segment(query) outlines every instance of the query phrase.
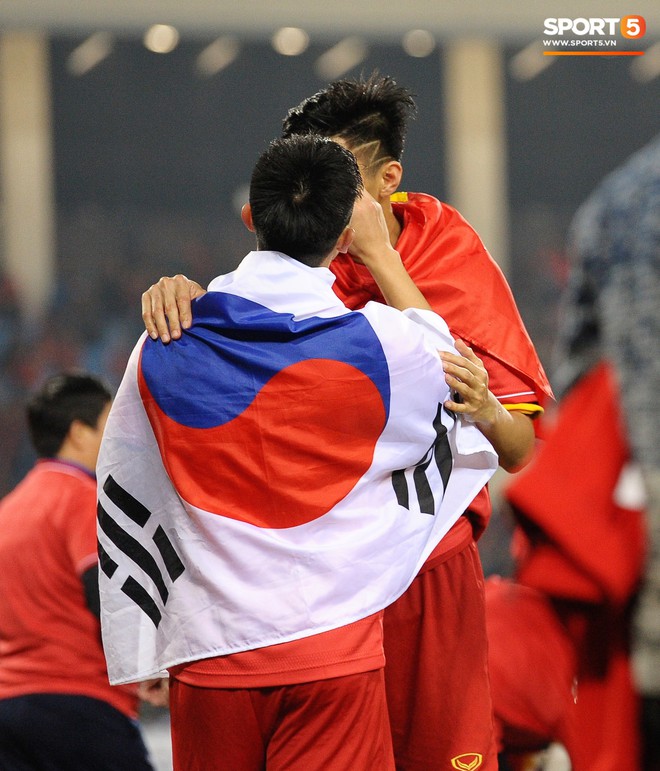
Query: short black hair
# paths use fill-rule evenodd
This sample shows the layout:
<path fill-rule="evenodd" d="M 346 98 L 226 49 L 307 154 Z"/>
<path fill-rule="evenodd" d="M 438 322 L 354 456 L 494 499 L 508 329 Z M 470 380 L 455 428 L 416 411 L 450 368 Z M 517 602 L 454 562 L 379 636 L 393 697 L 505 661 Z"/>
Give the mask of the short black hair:
<path fill-rule="evenodd" d="M 333 141 L 315 135 L 297 136 L 274 140 L 257 161 L 252 174 L 249 197 L 254 225 L 259 249 L 278 251 L 309 265 L 316 266 L 331 252 L 342 232 L 349 223 L 355 201 L 362 188 L 360 173 L 354 155 Z"/>
<path fill-rule="evenodd" d="M 38 457 L 55 457 L 59 451 L 73 422 L 78 420 L 91 427 L 95 427 L 104 408 L 112 400 L 112 394 L 107 385 L 99 378 L 83 372 L 65 372 L 50 376 L 28 401 L 26 410 L 30 437 Z"/>
<path fill-rule="evenodd" d="M 288 111 L 283 123 L 282 136 L 315 133 L 323 136 L 341 138 L 349 148 L 355 152 L 366 146 L 377 145 L 373 158 L 392 159 L 400 162 L 403 153 L 408 122 L 416 116 L 416 105 L 412 93 L 407 89 L 398 85 L 393 78 L 374 72 L 367 78 L 337 80 Z"/>

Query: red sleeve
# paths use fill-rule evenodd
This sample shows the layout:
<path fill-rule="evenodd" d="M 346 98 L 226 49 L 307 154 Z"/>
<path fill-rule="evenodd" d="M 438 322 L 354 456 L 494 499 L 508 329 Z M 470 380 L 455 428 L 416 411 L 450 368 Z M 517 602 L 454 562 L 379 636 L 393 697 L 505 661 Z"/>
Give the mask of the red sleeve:
<path fill-rule="evenodd" d="M 480 357 L 489 375 L 489 390 L 504 404 L 531 403 L 538 402 L 534 389 L 530 386 L 529 382 L 507 367 L 489 353 L 475 349 L 475 353 Z"/>

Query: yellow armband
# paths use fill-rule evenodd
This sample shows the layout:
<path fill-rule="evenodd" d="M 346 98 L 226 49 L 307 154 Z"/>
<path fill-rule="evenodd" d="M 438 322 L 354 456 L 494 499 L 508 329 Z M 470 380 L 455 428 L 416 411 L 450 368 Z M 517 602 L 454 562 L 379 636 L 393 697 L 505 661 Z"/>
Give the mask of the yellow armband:
<path fill-rule="evenodd" d="M 532 418 L 536 418 L 545 411 L 539 404 L 533 403 L 515 403 L 513 404 L 503 404 L 504 408 L 509 411 L 518 411 Z"/>

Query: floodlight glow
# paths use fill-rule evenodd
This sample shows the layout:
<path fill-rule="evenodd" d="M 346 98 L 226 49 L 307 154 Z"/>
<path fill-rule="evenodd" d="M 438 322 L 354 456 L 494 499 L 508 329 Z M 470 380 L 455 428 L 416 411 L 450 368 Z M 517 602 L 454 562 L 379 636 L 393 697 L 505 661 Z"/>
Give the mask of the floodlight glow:
<path fill-rule="evenodd" d="M 82 76 L 94 68 L 101 62 L 111 53 L 113 45 L 112 37 L 107 32 L 98 32 L 93 34 L 71 52 L 67 60 L 66 66 L 70 73 L 77 76 Z"/>
<path fill-rule="evenodd" d="M 144 44 L 146 48 L 155 53 L 165 54 L 170 52 L 175 49 L 179 41 L 179 33 L 177 29 L 169 25 L 161 24 L 155 24 L 147 30 L 144 36 Z"/>
<path fill-rule="evenodd" d="M 418 58 L 422 58 L 431 54 L 435 48 L 436 44 L 435 38 L 429 31 L 422 29 L 415 29 L 406 33 L 403 39 L 402 44 L 404 50 L 408 55 Z"/>
<path fill-rule="evenodd" d="M 347 37 L 322 54 L 315 63 L 316 72 L 321 77 L 328 80 L 333 80 L 342 76 L 351 69 L 357 66 L 367 57 L 368 51 L 367 45 L 363 39 L 358 37 Z"/>
<path fill-rule="evenodd" d="M 198 71 L 201 75 L 210 76 L 214 75 L 227 67 L 237 58 L 240 51 L 240 43 L 233 37 L 223 36 L 213 42 L 201 51 L 197 58 L 196 65 Z"/>
<path fill-rule="evenodd" d="M 299 55 L 305 51 L 309 44 L 309 36 L 303 29 L 295 27 L 283 27 L 275 32 L 272 38 L 272 45 L 275 51 L 286 56 L 295 56 Z"/>

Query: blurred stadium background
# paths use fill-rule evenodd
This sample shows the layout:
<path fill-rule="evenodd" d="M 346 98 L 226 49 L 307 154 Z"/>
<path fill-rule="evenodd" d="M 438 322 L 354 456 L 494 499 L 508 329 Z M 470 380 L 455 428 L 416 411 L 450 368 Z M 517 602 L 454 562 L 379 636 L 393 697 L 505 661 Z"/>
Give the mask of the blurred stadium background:
<path fill-rule="evenodd" d="M 632 46 L 644 56 L 543 57 L 543 19 L 587 14 L 566 0 L 537 3 L 409 0 L 401 4 L 248 0 L 240 4 L 208 0 L 154 1 L 3 0 L 0 13 L 0 496 L 13 487 L 33 461 L 23 425 L 24 394 L 51 372 L 70 366 L 84 366 L 118 385 L 128 354 L 141 330 L 139 294 L 161 275 L 182 272 L 203 282 L 234 267 L 253 243 L 237 217 L 255 157 L 278 132 L 287 109 L 335 78 L 379 70 L 409 87 L 415 93 L 420 113 L 411 128 L 404 157 L 404 189 L 425 191 L 456 206 L 471 221 L 507 274 L 526 323 L 546 365 L 550 367 L 558 300 L 566 275 L 565 243 L 568 224 L 577 207 L 600 179 L 660 130 L 660 6 L 651 0 L 630 4 L 603 0 L 589 3 L 589 16 L 606 18 L 635 13 L 646 18 L 647 34 Z M 482 543 L 486 571 L 507 571 L 506 524 L 496 519 Z"/>

